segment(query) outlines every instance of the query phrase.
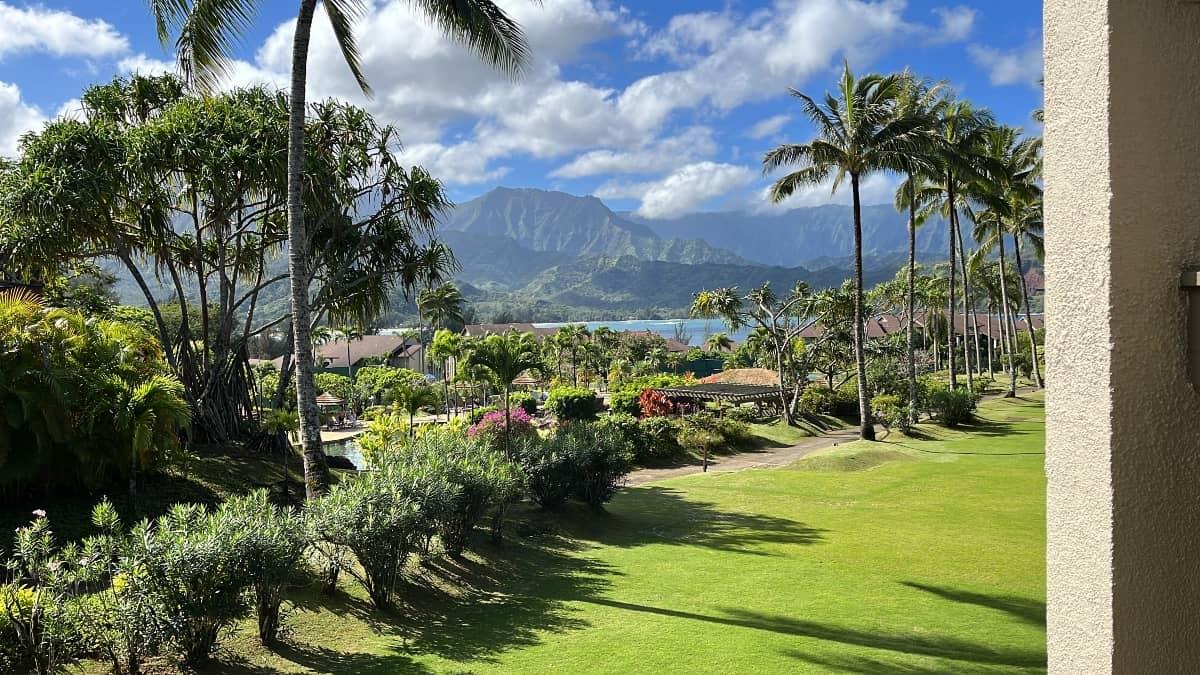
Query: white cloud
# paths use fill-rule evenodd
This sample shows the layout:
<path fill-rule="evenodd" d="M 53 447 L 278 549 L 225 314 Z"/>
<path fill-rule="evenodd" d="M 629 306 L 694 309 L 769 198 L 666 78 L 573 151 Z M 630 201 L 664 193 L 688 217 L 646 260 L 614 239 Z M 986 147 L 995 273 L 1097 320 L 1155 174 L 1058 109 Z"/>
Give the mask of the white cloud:
<path fill-rule="evenodd" d="M 761 139 L 773 136 L 779 133 L 782 129 L 791 119 L 790 115 L 781 114 L 769 117 L 759 121 L 750 128 L 746 133 L 747 136 L 754 139 Z"/>
<path fill-rule="evenodd" d="M 780 212 L 795 208 L 833 203 L 848 205 L 853 201 L 848 176 L 839 187 L 837 193 L 832 192 L 833 177 L 822 183 L 803 187 L 796 191 L 788 198 L 778 203 L 771 202 L 769 197 L 770 185 L 764 186 L 746 207 L 761 212 Z M 874 173 L 860 181 L 860 202 L 865 205 L 893 203 L 895 192 L 902 181 L 898 176 L 886 173 Z M 781 171 L 778 176 L 785 175 Z"/>
<path fill-rule="evenodd" d="M 593 150 L 580 155 L 567 164 L 552 171 L 550 175 L 554 177 L 569 178 L 618 173 L 638 174 L 662 172 L 677 166 L 681 163 L 693 161 L 713 155 L 717 149 L 711 128 L 699 126 L 692 127 L 677 135 L 663 138 L 628 151 L 617 151 L 609 149 Z"/>
<path fill-rule="evenodd" d="M 607 183 L 596 190 L 595 196 L 602 198 L 638 198 L 641 203 L 636 213 L 641 216 L 651 218 L 670 218 L 694 211 L 710 201 L 750 184 L 758 173 L 745 166 L 705 161 L 686 165 L 659 180 L 639 183 Z"/>
<path fill-rule="evenodd" d="M 129 41 L 111 25 L 101 20 L 87 20 L 65 11 L 48 9 L 37 5 L 18 7 L 0 1 L 0 58 L 11 54 L 32 52 L 52 54 L 56 56 L 75 56 L 92 57 L 113 56 L 129 51 Z"/>
<path fill-rule="evenodd" d="M 998 86 L 1020 84 L 1035 86 L 1043 71 L 1042 52 L 1040 43 L 1032 43 L 1021 48 L 1010 50 L 1004 50 L 978 44 L 968 45 L 968 53 L 974 62 L 988 71 L 990 83 Z"/>
<path fill-rule="evenodd" d="M 45 118 L 37 108 L 23 101 L 18 86 L 0 81 L 0 155 L 12 157 L 17 155 L 17 147 L 20 136 L 29 131 L 37 129 L 45 122 Z"/>
<path fill-rule="evenodd" d="M 940 25 L 936 31 L 941 41 L 950 42 L 965 40 L 972 32 L 977 13 L 975 9 L 964 6 L 940 7 L 933 10 L 940 20 Z"/>

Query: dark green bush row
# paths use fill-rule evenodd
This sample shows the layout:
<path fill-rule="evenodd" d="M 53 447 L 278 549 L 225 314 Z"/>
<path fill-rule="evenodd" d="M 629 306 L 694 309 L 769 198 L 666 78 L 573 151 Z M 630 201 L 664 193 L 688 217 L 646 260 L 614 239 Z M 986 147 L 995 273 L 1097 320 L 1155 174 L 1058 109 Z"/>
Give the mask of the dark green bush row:
<path fill-rule="evenodd" d="M 517 453 L 526 480 L 530 498 L 544 508 L 555 509 L 569 498 L 574 498 L 597 509 L 610 500 L 630 469 L 630 463 L 633 458 L 629 439 L 621 430 L 610 424 L 588 423 L 571 423 L 562 426 L 546 439 L 525 439 Z"/>

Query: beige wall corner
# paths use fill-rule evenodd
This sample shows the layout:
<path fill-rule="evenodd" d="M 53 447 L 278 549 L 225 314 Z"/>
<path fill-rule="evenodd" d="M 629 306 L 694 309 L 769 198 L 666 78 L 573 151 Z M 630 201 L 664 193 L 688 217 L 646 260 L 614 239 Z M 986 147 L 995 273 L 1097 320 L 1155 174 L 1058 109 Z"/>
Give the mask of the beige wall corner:
<path fill-rule="evenodd" d="M 1052 672 L 1195 672 L 1200 669 L 1200 396 L 1187 380 L 1185 297 L 1179 288 L 1179 272 L 1200 262 L 1200 4 L 1176 0 L 1142 3 L 1113 0 L 1047 0 L 1045 5 L 1047 322 L 1048 638 Z"/>

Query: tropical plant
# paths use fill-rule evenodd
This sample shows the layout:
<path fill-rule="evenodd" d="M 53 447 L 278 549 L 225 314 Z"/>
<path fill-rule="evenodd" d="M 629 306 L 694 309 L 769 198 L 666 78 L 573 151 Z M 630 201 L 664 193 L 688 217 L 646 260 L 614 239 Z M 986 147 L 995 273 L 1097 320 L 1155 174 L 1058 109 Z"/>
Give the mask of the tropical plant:
<path fill-rule="evenodd" d="M 462 335 L 440 327 L 435 333 L 429 347 L 429 355 L 441 362 L 442 369 L 443 397 L 447 419 L 450 420 L 450 400 L 449 383 L 452 378 L 449 369 L 449 364 L 452 358 L 456 363 L 463 357 L 465 339 Z"/>
<path fill-rule="evenodd" d="M 495 386 L 503 391 L 503 409 L 505 417 L 505 426 L 504 443 L 506 456 L 512 456 L 507 430 L 511 428 L 510 417 L 511 413 L 510 396 L 514 380 L 526 371 L 543 372 L 544 366 L 540 356 L 538 346 L 533 334 L 511 331 L 504 334 L 493 334 L 485 337 L 474 344 L 467 358 L 468 367 L 479 371 L 490 379 Z"/>
<path fill-rule="evenodd" d="M 874 439 L 870 406 L 870 390 L 866 375 L 863 298 L 862 233 L 860 182 L 866 176 L 883 170 L 903 171 L 909 158 L 931 147 L 925 124 L 917 118 L 894 116 L 896 102 L 903 89 L 904 77 L 867 75 L 857 79 L 846 63 L 836 95 L 827 94 L 823 104 L 796 90 L 789 91 L 802 102 L 804 112 L 818 128 L 818 138 L 806 144 L 786 144 L 769 151 L 764 158 L 763 167 L 768 172 L 790 166 L 799 166 L 797 170 L 778 179 L 771 188 L 770 198 L 774 202 L 782 202 L 803 186 L 823 183 L 831 177 L 834 192 L 848 177 L 850 182 L 854 225 L 854 254 L 855 310 L 853 333 L 862 439 Z"/>
<path fill-rule="evenodd" d="M 426 385 L 413 386 L 408 384 L 402 384 L 394 387 L 388 391 L 387 397 L 396 409 L 405 412 L 408 417 L 408 431 L 411 437 L 414 433 L 415 415 L 423 409 L 434 408 L 439 402 L 437 391 Z"/>
<path fill-rule="evenodd" d="M 705 343 L 706 348 L 714 352 L 727 352 L 732 350 L 734 345 L 732 340 L 725 332 L 716 332 L 708 337 Z"/>
<path fill-rule="evenodd" d="M 309 498 L 325 493 L 329 479 L 321 446 L 319 413 L 312 377 L 309 300 L 309 241 L 304 220 L 305 126 L 307 63 L 312 21 L 318 0 L 301 0 L 294 30 L 287 134 L 287 217 L 289 248 L 289 277 L 297 384 L 298 407 L 302 423 L 306 482 Z M 151 0 L 160 40 L 166 43 L 174 32 L 180 66 L 185 75 L 208 88 L 227 71 L 237 39 L 248 30 L 255 0 L 214 3 L 197 0 Z M 528 55 L 522 30 L 492 0 L 418 0 L 414 3 L 447 35 L 466 46 L 486 62 L 508 73 L 519 73 Z M 343 57 L 364 94 L 370 90 L 360 66 L 353 25 L 367 6 L 360 0 L 322 0 Z M 417 218 L 429 223 L 446 204 L 439 191 L 435 203 L 414 203 Z"/>
<path fill-rule="evenodd" d="M 602 403 L 590 389 L 579 387 L 556 387 L 551 389 L 544 405 L 545 409 L 561 422 L 570 421 L 589 421 L 595 419 Z"/>

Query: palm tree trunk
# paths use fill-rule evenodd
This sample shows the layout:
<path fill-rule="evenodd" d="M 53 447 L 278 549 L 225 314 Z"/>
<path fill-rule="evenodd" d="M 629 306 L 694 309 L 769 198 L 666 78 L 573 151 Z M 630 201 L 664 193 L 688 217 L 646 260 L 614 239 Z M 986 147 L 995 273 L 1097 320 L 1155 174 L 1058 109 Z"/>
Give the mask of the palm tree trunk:
<path fill-rule="evenodd" d="M 1007 297 L 1005 268 L 1006 264 L 1004 238 L 1000 235 L 999 240 L 999 278 L 1001 294 L 1002 311 L 1005 319 L 1010 317 L 1009 305 Z M 1015 347 L 1013 331 L 1014 326 L 1010 322 L 1008 326 L 1009 330 L 1009 346 L 1008 365 L 1010 377 L 1009 389 L 1005 396 L 1013 398 L 1016 394 L 1016 372 L 1014 358 Z"/>
<path fill-rule="evenodd" d="M 988 374 L 990 378 L 994 378 L 994 368 L 993 370 L 994 356 L 993 350 L 994 342 L 992 327 L 992 321 L 994 314 L 994 304 L 989 301 L 988 306 L 989 311 L 988 316 L 987 332 L 988 346 L 987 350 L 988 364 Z"/>
<path fill-rule="evenodd" d="M 511 384 L 505 384 L 503 394 L 505 422 L 504 439 L 506 457 L 510 462 L 512 458 L 510 441 L 511 431 L 511 425 L 509 401 L 510 395 Z"/>
<path fill-rule="evenodd" d="M 294 36 L 289 106 L 287 207 L 289 244 L 289 281 L 296 365 L 297 403 L 300 421 L 307 498 L 311 499 L 323 495 L 328 489 L 329 473 L 320 433 L 320 414 L 316 402 L 308 291 L 308 244 L 303 211 L 304 130 L 306 102 L 305 93 L 308 48 L 316 0 L 301 0 Z"/>
<path fill-rule="evenodd" d="M 855 281 L 854 324 L 854 346 L 857 376 L 860 414 L 860 438 L 864 440 L 875 440 L 875 436 L 870 405 L 869 388 L 866 371 L 865 352 L 862 252 L 862 225 L 858 175 L 851 173 L 853 203 L 854 233 L 854 267 Z"/>
<path fill-rule="evenodd" d="M 1018 236 L 1014 234 L 1014 256 L 1021 287 L 1024 309 L 1027 325 L 1028 336 L 1031 344 L 1031 352 L 1032 366 L 1036 384 L 1040 389 L 1045 386 L 1038 361 L 1038 354 L 1032 322 L 1029 295 L 1027 284 L 1023 274 L 1020 240 Z"/>
<path fill-rule="evenodd" d="M 909 240 L 906 299 L 907 323 L 906 332 L 907 359 L 909 394 L 909 413 L 914 424 L 918 421 L 918 387 L 916 369 L 914 336 L 915 294 L 915 254 L 916 238 L 915 231 L 916 223 L 914 178 L 911 171 L 908 175 L 909 191 L 909 221 L 908 234 Z"/>
<path fill-rule="evenodd" d="M 781 409 L 781 416 L 785 423 L 790 426 L 793 421 L 791 415 L 791 411 L 787 397 L 784 376 L 782 349 L 777 345 L 775 345 L 775 359 L 777 368 L 779 393 Z"/>
<path fill-rule="evenodd" d="M 958 261 L 960 267 L 963 298 L 962 316 L 964 325 L 963 336 L 964 342 L 963 347 L 964 367 L 968 383 L 968 389 L 973 391 L 974 369 L 972 364 L 970 343 L 972 339 L 970 323 L 968 321 L 968 311 L 971 304 L 971 297 L 969 279 L 967 272 L 965 250 L 957 211 L 955 210 L 951 215 L 954 225 L 954 231 L 957 244 Z"/>
<path fill-rule="evenodd" d="M 949 278 L 947 312 L 947 343 L 948 347 L 947 362 L 949 373 L 949 385 L 951 389 L 957 389 L 957 378 L 956 373 L 954 312 L 956 303 L 955 288 L 956 239 L 954 214 L 956 210 L 954 187 L 952 172 L 947 171 L 946 178 L 949 219 Z"/>

